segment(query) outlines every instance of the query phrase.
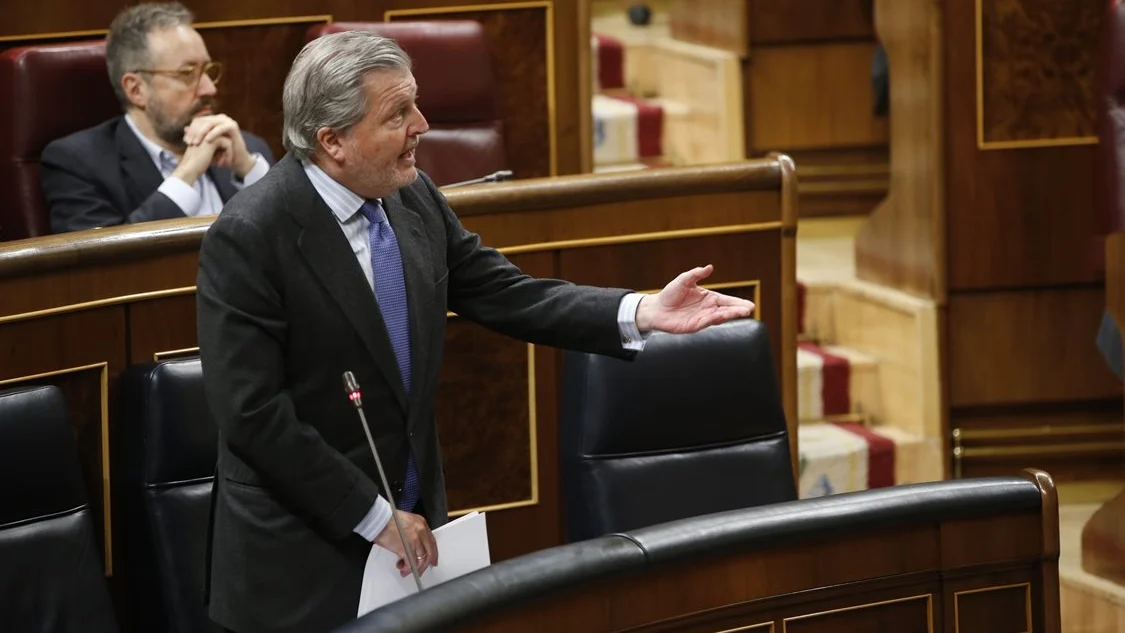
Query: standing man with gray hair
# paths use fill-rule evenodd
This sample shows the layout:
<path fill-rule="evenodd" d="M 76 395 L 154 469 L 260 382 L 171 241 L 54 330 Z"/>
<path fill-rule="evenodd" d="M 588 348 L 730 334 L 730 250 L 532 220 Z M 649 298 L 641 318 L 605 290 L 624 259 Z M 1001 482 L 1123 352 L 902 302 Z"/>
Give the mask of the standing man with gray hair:
<path fill-rule="evenodd" d="M 415 150 L 429 124 L 416 106 L 417 88 L 408 57 L 393 41 L 369 32 L 353 31 L 322 37 L 306 45 L 294 62 L 283 91 L 285 156 L 260 182 L 235 197 L 208 231 L 201 248 L 198 282 L 198 326 L 207 401 L 220 430 L 210 557 L 210 614 L 216 622 L 236 633 L 324 633 L 356 617 L 364 565 L 372 542 L 397 554 L 400 574 L 410 574 L 392 512 L 396 514 L 422 573 L 440 562 L 431 528 L 447 522 L 445 484 L 434 413 L 447 310 L 522 341 L 629 358 L 643 349 L 646 331 L 689 332 L 751 314 L 753 303 L 700 288 L 711 266 L 685 271 L 654 296 L 531 278 L 464 228 L 430 178 L 415 169 Z M 374 440 L 394 492 L 395 509 L 376 482 L 374 461 L 340 378 L 346 370 L 358 377 Z"/>
<path fill-rule="evenodd" d="M 263 139 L 240 130 L 237 121 L 217 112 L 216 87 L 222 75 L 222 64 L 211 59 L 199 33 L 192 28 L 193 14 L 176 2 L 138 4 L 123 11 L 112 21 L 105 45 L 109 78 L 125 114 L 47 145 L 42 156 L 42 184 L 50 210 L 52 231 L 57 233 L 171 218 L 216 214 L 239 189 L 262 178 L 274 158 Z"/>

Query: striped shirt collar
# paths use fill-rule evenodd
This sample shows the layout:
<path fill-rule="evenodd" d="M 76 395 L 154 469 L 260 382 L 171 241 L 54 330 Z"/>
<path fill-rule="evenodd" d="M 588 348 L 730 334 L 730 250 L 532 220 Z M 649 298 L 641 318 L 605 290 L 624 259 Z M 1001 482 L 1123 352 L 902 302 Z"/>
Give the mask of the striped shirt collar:
<path fill-rule="evenodd" d="M 310 161 L 301 160 L 302 167 L 314 188 L 341 224 L 349 222 L 359 212 L 360 208 L 366 200 L 332 178 L 318 166 Z"/>

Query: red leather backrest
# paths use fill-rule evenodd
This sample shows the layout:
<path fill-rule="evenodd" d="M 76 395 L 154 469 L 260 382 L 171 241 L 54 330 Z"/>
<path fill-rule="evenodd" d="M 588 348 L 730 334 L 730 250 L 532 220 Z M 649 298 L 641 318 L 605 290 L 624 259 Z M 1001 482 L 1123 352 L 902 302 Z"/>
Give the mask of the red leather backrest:
<path fill-rule="evenodd" d="M 121 110 L 107 76 L 104 40 L 11 48 L 0 54 L 0 91 L 5 97 L 0 99 L 0 241 L 50 234 L 49 216 L 40 183 L 39 161 L 42 150 L 51 141 L 102 122 L 119 114 Z"/>
<path fill-rule="evenodd" d="M 354 30 L 368 30 L 396 40 L 412 58 L 414 75 L 419 85 L 419 107 L 431 125 L 431 131 L 424 136 L 417 152 L 417 164 L 439 185 L 467 180 L 510 168 L 507 164 L 502 121 L 499 114 L 491 61 L 481 25 L 474 20 L 371 23 L 343 22 L 312 26 L 306 34 L 309 40 L 328 34 Z"/>

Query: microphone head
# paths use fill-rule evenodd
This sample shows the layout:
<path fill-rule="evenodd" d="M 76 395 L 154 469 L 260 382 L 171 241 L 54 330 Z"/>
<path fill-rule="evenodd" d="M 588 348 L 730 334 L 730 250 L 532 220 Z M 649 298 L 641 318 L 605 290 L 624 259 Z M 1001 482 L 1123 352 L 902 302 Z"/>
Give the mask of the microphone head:
<path fill-rule="evenodd" d="M 362 405 L 360 388 L 352 371 L 345 371 L 342 377 L 346 393 L 347 393 L 349 398 L 357 408 Z"/>

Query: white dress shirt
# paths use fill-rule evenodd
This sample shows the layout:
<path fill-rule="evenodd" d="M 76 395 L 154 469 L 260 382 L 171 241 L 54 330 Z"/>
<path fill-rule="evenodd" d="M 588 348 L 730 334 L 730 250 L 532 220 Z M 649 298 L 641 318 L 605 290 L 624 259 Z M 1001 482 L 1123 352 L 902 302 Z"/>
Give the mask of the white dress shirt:
<path fill-rule="evenodd" d="M 194 185 L 190 185 L 178 177 L 171 177 L 179 162 L 175 155 L 144 136 L 129 113 L 124 117 L 128 125 L 165 179 L 157 190 L 172 200 L 186 216 L 216 215 L 222 210 L 223 202 L 216 186 L 206 171 L 197 179 Z M 254 154 L 256 164 L 241 181 L 232 176 L 231 183 L 237 190 L 254 183 L 267 173 L 270 165 L 261 154 Z"/>
<path fill-rule="evenodd" d="M 372 266 L 368 230 L 369 222 L 359 211 L 365 200 L 332 178 L 312 162 L 302 161 L 303 168 L 315 189 L 335 216 L 357 259 L 374 293 L 374 277 Z M 645 342 L 636 325 L 635 316 L 642 294 L 630 293 L 621 299 L 617 317 L 623 348 L 638 351 L 643 349 Z M 367 514 L 353 530 L 370 542 L 383 530 L 392 517 L 391 504 L 381 495 Z"/>

